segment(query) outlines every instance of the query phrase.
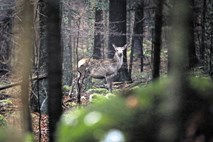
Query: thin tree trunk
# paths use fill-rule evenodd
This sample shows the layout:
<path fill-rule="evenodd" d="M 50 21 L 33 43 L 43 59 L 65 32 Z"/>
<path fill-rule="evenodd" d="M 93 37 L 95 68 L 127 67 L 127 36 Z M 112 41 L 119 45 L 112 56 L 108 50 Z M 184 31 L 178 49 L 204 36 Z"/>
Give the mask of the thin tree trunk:
<path fill-rule="evenodd" d="M 126 22 L 127 26 L 127 43 L 131 43 L 131 31 L 132 33 L 131 28 L 132 24 L 131 23 L 131 18 L 132 14 L 131 16 L 132 12 L 132 2 L 131 4 L 132 1 L 131 0 L 127 0 L 127 17 L 126 15 L 127 19 L 126 17 L 127 21 L 127 24 Z"/>
<path fill-rule="evenodd" d="M 132 74 L 132 70 L 133 62 L 134 54 L 135 50 L 134 52 L 134 47 L 132 45 L 131 48 L 130 59 L 129 68 L 129 72 L 128 70 L 129 74 Z M 134 42 L 133 40 L 132 43 Z"/>
<path fill-rule="evenodd" d="M 70 85 L 72 82 L 72 74 L 71 70 L 72 66 L 72 62 L 70 60 L 72 56 L 70 50 L 71 50 L 71 46 L 70 41 L 71 43 L 70 34 L 70 30 L 69 30 L 71 25 L 70 23 L 70 19 L 72 16 L 70 13 L 69 9 L 66 5 L 62 5 L 62 11 L 63 17 L 67 17 L 62 19 L 62 25 L 63 29 L 62 34 L 63 38 L 62 36 L 63 50 L 63 80 L 62 84 L 65 85 Z"/>
<path fill-rule="evenodd" d="M 70 51 L 69 55 L 70 53 L 70 58 L 69 62 L 71 63 L 70 66 L 71 66 L 70 69 L 71 75 L 70 80 L 70 84 L 72 84 L 73 80 L 73 74 L 74 76 L 73 71 L 73 65 L 74 67 L 73 62 L 73 43 L 72 45 L 73 39 L 71 33 L 70 32 L 72 31 L 69 31 L 70 35 L 69 33 L 69 42 L 68 44 Z M 69 27 L 72 27 L 72 19 L 69 19 Z M 69 12 L 69 17 L 71 17 L 71 12 Z"/>
<path fill-rule="evenodd" d="M 20 45 L 23 56 L 21 58 L 21 62 L 23 63 L 22 70 L 21 69 L 23 80 L 22 78 L 21 89 L 21 97 L 23 108 L 22 114 L 23 120 L 23 129 L 25 133 L 31 133 L 32 131 L 32 123 L 30 111 L 29 106 L 29 97 L 28 97 L 30 93 L 29 88 L 29 78 L 31 73 L 32 65 L 32 61 L 31 63 L 33 49 L 34 41 L 34 34 L 33 36 L 34 31 L 32 27 L 33 27 L 33 20 L 34 14 L 33 10 L 34 8 L 30 1 L 26 0 L 24 0 L 23 3 L 23 11 L 20 13 L 21 23 L 22 26 L 20 31 L 19 32 L 19 40 L 18 42 Z"/>
<path fill-rule="evenodd" d="M 104 43 L 102 52 L 103 60 L 105 57 L 105 50 L 107 49 L 108 45 L 108 34 L 109 24 L 108 26 L 109 20 L 108 22 L 109 16 L 109 11 L 108 10 L 104 10 L 103 13 L 103 15 L 104 19 L 103 17 L 104 22 L 103 20 L 104 24 L 104 41 L 103 45 Z M 104 0 L 106 4 L 106 1 L 108 4 L 108 0 Z"/>

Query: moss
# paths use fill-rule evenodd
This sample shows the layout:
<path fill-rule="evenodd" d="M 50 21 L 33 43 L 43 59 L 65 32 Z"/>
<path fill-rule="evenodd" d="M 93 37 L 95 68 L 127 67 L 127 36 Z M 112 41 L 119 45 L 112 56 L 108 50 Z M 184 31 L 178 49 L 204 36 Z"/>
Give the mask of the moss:
<path fill-rule="evenodd" d="M 73 88 L 71 86 L 65 85 L 63 87 L 63 91 L 69 91 Z"/>
<path fill-rule="evenodd" d="M 0 114 L 0 128 L 6 126 L 6 124 L 7 124 L 4 116 Z"/>
<path fill-rule="evenodd" d="M 97 94 L 107 94 L 109 91 L 107 89 L 103 88 L 92 88 L 94 89 L 89 89 L 87 92 L 87 93 L 92 94 L 96 93 Z"/>

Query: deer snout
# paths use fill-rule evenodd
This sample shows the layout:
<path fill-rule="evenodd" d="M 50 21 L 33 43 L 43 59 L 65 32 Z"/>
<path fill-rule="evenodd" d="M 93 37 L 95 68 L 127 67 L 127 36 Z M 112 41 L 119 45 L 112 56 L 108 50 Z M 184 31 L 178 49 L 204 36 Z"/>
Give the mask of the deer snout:
<path fill-rule="evenodd" d="M 121 57 L 122 57 L 122 53 L 119 53 L 118 56 Z"/>

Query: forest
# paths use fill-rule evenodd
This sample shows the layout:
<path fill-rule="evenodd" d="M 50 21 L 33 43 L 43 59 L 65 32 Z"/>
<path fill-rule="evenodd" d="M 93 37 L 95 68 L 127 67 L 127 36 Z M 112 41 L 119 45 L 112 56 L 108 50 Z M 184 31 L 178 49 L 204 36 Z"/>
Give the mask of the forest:
<path fill-rule="evenodd" d="M 0 142 L 127 142 L 213 142 L 213 4 L 213 0 L 75 0 L 0 0 L 0 138 Z"/>

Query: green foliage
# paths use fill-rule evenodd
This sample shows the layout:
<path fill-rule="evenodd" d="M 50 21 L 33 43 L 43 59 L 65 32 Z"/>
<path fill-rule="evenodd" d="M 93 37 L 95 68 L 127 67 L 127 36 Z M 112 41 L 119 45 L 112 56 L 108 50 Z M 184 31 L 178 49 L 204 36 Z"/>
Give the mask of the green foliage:
<path fill-rule="evenodd" d="M 33 142 L 34 140 L 33 139 L 33 135 L 31 133 L 27 133 L 25 137 L 25 138 L 24 142 Z"/>
<path fill-rule="evenodd" d="M 73 88 L 71 86 L 65 85 L 63 87 L 64 92 L 65 91 L 69 91 Z"/>
<path fill-rule="evenodd" d="M 4 116 L 0 114 L 0 127 L 2 127 L 6 126 L 6 121 Z"/>
<path fill-rule="evenodd" d="M 158 91 L 154 91 L 152 86 L 146 88 L 144 92 L 139 89 L 135 90 L 136 95 L 126 97 L 128 98 L 114 97 L 109 97 L 112 99 L 106 99 L 106 97 L 96 94 L 98 98 L 98 101 L 94 101 L 94 105 L 92 105 L 85 109 L 81 109 L 74 112 L 69 112 L 64 115 L 61 122 L 58 132 L 59 134 L 58 141 L 62 142 L 66 142 L 71 141 L 76 142 L 93 141 L 91 142 L 102 141 L 106 141 L 106 139 L 110 139 L 110 135 L 115 134 L 120 137 L 121 141 L 127 141 L 130 139 L 131 135 L 132 126 L 136 126 L 136 122 L 138 118 L 137 116 L 138 114 L 140 118 L 142 114 L 141 112 L 145 112 L 149 109 L 151 110 L 153 106 L 150 105 L 154 103 L 154 98 L 151 94 L 156 95 Z M 144 122 L 148 122 L 151 116 L 144 117 Z M 113 96 L 113 94 L 109 94 L 106 96 Z M 153 93 L 149 94 L 150 90 Z M 145 124 L 141 121 L 142 125 Z M 157 88 L 154 84 L 153 86 Z"/>
<path fill-rule="evenodd" d="M 7 129 L 9 128 L 1 129 L 0 127 L 0 142 L 33 142 L 31 138 L 31 140 L 27 139 L 25 139 L 24 141 L 23 136 L 20 135 L 20 133 L 18 133 L 13 129 Z"/>
<path fill-rule="evenodd" d="M 3 142 L 6 140 L 6 135 L 5 130 L 4 132 L 1 128 L 0 130 L 0 141 Z"/>
<path fill-rule="evenodd" d="M 12 101 L 10 99 L 6 99 L 4 100 L 0 100 L 0 105 L 3 106 L 12 104 Z"/>
<path fill-rule="evenodd" d="M 92 94 L 96 93 L 97 94 L 103 94 L 103 95 L 108 93 L 109 91 L 107 89 L 103 88 L 92 88 L 94 89 L 89 89 L 87 92 L 87 93 Z"/>
<path fill-rule="evenodd" d="M 108 99 L 115 97 L 116 95 L 112 93 L 108 93 L 104 96 Z"/>
<path fill-rule="evenodd" d="M 106 100 L 102 100 L 101 102 L 96 102 L 96 104 L 91 106 L 87 108 L 88 110 L 81 109 L 74 112 L 69 112 L 65 114 L 64 115 L 62 119 L 61 124 L 58 130 L 58 141 L 63 142 L 73 141 L 74 142 L 89 142 L 89 141 L 93 142 L 103 140 L 104 136 L 113 125 L 117 125 L 118 129 L 124 127 L 125 123 L 130 117 L 131 113 L 132 113 L 130 109 L 128 109 L 124 110 L 125 106 L 124 102 L 117 99 L 114 99 L 110 101 L 110 103 Z M 120 119 L 122 120 L 118 122 L 114 120 L 117 120 L 122 117 L 126 118 L 128 119 Z M 110 111 L 113 110 L 115 111 Z"/>
<path fill-rule="evenodd" d="M 110 99 L 116 96 L 115 94 L 111 93 L 107 93 L 106 95 L 102 95 L 94 93 L 95 94 L 91 94 L 90 97 L 90 102 L 100 102 L 104 101 L 108 99 Z"/>
<path fill-rule="evenodd" d="M 77 142 L 106 142 L 111 141 L 112 137 L 118 141 L 122 142 L 135 141 L 147 141 L 149 140 L 154 141 L 158 138 L 161 124 L 168 116 L 168 106 L 166 101 L 169 95 L 173 95 L 170 93 L 172 92 L 168 93 L 169 79 L 163 79 L 157 82 L 154 82 L 146 87 L 137 87 L 133 90 L 125 97 L 119 97 L 115 96 L 107 99 L 103 96 L 96 94 L 99 98 L 97 99 L 100 101 L 94 101 L 94 103 L 86 108 L 68 112 L 64 114 L 60 123 L 58 130 L 58 142 L 70 142 L 68 141 Z M 192 88 L 197 91 L 200 95 L 211 94 L 208 92 L 213 92 L 213 85 L 209 80 L 196 78 L 192 78 L 190 84 Z M 171 129 L 167 129 L 168 133 Z M 213 99 L 211 96 L 211 103 Z"/>
<path fill-rule="evenodd" d="M 190 86 L 198 92 L 196 93 L 202 94 L 202 97 L 207 97 L 211 99 L 212 101 L 213 99 L 213 94 L 212 96 L 213 88 L 212 80 L 208 78 L 204 77 L 192 77 L 194 78 L 190 78 Z"/>
<path fill-rule="evenodd" d="M 90 102 L 93 102 L 91 103 L 96 102 L 97 102 L 107 99 L 105 96 L 99 94 L 93 93 L 95 94 L 91 94 L 90 97 Z"/>
<path fill-rule="evenodd" d="M 98 102 L 104 100 L 109 99 L 113 97 L 114 97 L 120 93 L 120 90 L 116 90 L 116 89 L 112 91 L 112 93 L 107 90 L 108 89 L 102 88 L 96 88 L 94 89 L 90 89 L 86 92 L 90 94 L 91 94 L 90 97 L 90 102 Z"/>

